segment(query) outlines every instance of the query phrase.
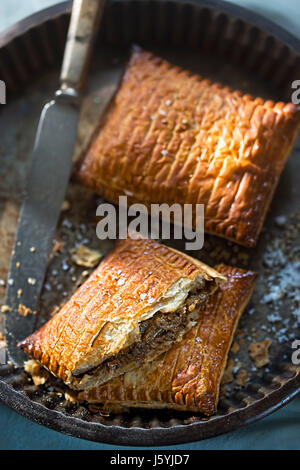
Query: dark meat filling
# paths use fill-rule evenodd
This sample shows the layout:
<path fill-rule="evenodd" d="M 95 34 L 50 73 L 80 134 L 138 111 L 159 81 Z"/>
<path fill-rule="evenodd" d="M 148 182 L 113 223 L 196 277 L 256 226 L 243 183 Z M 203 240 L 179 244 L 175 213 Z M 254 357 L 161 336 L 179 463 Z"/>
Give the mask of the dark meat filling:
<path fill-rule="evenodd" d="M 129 364 L 133 361 L 138 365 L 144 361 L 146 357 L 151 357 L 152 352 L 158 355 L 159 351 L 163 352 L 167 349 L 165 345 L 170 345 L 176 341 L 182 332 L 187 331 L 189 319 L 197 306 L 197 309 L 204 303 L 207 298 L 207 292 L 200 291 L 202 293 L 190 293 L 185 302 L 177 311 L 170 313 L 157 312 L 153 317 L 140 323 L 139 327 L 141 335 L 141 340 L 133 344 L 126 348 L 115 356 L 108 359 L 99 365 L 77 376 L 82 377 L 86 374 L 93 375 L 99 371 L 114 371 Z"/>

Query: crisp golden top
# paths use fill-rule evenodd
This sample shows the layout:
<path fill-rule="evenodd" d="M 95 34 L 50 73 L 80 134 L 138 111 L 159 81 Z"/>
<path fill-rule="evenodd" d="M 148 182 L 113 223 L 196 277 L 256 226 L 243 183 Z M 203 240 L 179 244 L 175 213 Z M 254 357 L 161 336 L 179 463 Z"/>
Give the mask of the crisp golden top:
<path fill-rule="evenodd" d="M 102 403 L 108 410 L 115 405 L 148 407 L 155 408 L 171 408 L 184 410 L 199 411 L 207 415 L 215 414 L 218 400 L 220 383 L 226 363 L 228 353 L 239 318 L 245 307 L 251 295 L 257 275 L 253 272 L 222 265 L 217 268 L 222 275 L 226 276 L 227 280 L 210 298 L 203 308 L 197 323 L 185 336 L 182 341 L 173 345 L 166 353 L 156 360 L 142 368 L 127 373 L 101 386 L 79 394 L 79 398 L 90 402 Z"/>
<path fill-rule="evenodd" d="M 55 316 L 39 330 L 23 341 L 20 345 L 26 352 L 38 360 L 55 375 L 72 385 L 72 372 L 78 369 L 96 366 L 103 360 L 117 353 L 125 347 L 133 343 L 139 333 L 139 322 L 152 317 L 157 310 L 173 312 L 183 301 L 191 289 L 204 280 L 216 283 L 225 279 L 214 270 L 200 262 L 149 239 L 132 240 L 128 239 L 117 243 L 115 248 Z"/>
<path fill-rule="evenodd" d="M 117 204 L 119 195 L 131 195 L 130 202 L 155 203 L 205 204 L 205 227 L 206 231 L 251 247 L 255 244 L 280 175 L 299 130 L 300 122 L 300 108 L 290 103 L 264 101 L 209 81 L 173 65 L 147 52 L 138 50 L 133 53 L 118 91 L 101 121 L 87 150 L 82 157 L 75 173 L 76 179 Z"/>

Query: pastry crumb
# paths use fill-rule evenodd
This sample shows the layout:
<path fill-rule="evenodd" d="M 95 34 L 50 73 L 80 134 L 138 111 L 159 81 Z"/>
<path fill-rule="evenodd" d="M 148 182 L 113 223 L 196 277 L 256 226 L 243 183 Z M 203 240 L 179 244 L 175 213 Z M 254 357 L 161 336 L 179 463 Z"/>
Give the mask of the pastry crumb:
<path fill-rule="evenodd" d="M 53 245 L 51 253 L 51 255 L 49 256 L 53 257 L 57 252 L 60 253 L 62 252 L 65 244 L 62 241 L 54 239 L 56 240 L 53 241 Z"/>
<path fill-rule="evenodd" d="M 2 305 L 1 308 L 1 312 L 3 313 L 7 313 L 11 311 L 11 308 L 7 305 Z"/>
<path fill-rule="evenodd" d="M 244 387 L 245 387 L 247 380 L 247 373 L 245 369 L 240 369 L 238 372 L 236 380 L 237 385 Z"/>
<path fill-rule="evenodd" d="M 61 210 L 62 212 L 67 211 L 71 208 L 71 205 L 69 201 L 65 200 L 62 205 L 61 208 Z"/>
<path fill-rule="evenodd" d="M 75 392 L 71 391 L 66 391 L 64 394 L 65 400 L 72 403 L 78 403 L 77 396 L 77 394 Z"/>
<path fill-rule="evenodd" d="M 37 361 L 33 359 L 26 361 L 24 364 L 24 369 L 31 377 L 33 381 L 34 385 L 38 386 L 43 385 L 45 384 L 49 377 L 49 373 L 44 369 L 41 366 L 38 361 Z"/>
<path fill-rule="evenodd" d="M 83 245 L 79 245 L 76 249 L 70 250 L 72 261 L 79 266 L 81 266 L 89 268 L 95 267 L 99 262 L 102 257 L 102 253 L 95 250 L 90 249 Z"/>
<path fill-rule="evenodd" d="M 256 367 L 260 368 L 266 366 L 269 362 L 269 356 L 268 351 L 271 344 L 271 340 L 270 339 L 266 339 L 260 342 L 252 342 L 249 347 L 249 351 L 251 359 L 254 361 Z"/>
<path fill-rule="evenodd" d="M 235 354 L 239 351 L 240 347 L 239 344 L 235 341 L 232 346 L 231 349 L 231 351 Z"/>
<path fill-rule="evenodd" d="M 24 370 L 31 375 L 35 375 L 35 374 L 39 373 L 41 365 L 40 367 L 40 365 L 36 360 L 32 359 L 27 361 L 24 364 Z"/>
<path fill-rule="evenodd" d="M 35 315 L 36 315 L 37 312 L 35 310 L 34 312 L 29 308 L 23 305 L 24 304 L 19 304 L 18 311 L 19 315 L 26 317 L 30 314 Z"/>

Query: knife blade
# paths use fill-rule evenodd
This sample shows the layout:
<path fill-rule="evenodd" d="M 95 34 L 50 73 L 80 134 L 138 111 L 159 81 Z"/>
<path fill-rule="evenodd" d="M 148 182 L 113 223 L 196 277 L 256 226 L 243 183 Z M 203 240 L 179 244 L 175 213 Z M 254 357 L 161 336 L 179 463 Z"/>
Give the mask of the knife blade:
<path fill-rule="evenodd" d="M 80 109 L 78 91 L 83 86 L 95 33 L 103 12 L 105 0 L 74 0 L 68 36 L 61 74 L 61 87 L 50 102 L 45 105 L 40 118 L 33 151 L 32 165 L 29 173 L 26 196 L 21 208 L 17 232 L 8 275 L 5 304 L 10 308 L 5 317 L 5 332 L 9 359 L 16 366 L 21 366 L 25 358 L 24 353 L 16 346 L 19 341 L 33 332 L 35 326 L 38 304 L 44 281 L 53 239 L 70 176 Z"/>

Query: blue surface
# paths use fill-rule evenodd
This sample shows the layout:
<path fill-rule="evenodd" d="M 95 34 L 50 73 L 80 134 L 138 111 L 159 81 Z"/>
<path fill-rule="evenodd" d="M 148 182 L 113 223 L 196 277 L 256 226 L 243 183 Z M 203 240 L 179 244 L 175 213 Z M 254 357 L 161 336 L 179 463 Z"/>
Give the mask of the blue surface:
<path fill-rule="evenodd" d="M 251 425 L 238 431 L 212 439 L 196 443 L 169 447 L 169 449 L 274 449 L 282 449 L 287 450 L 300 449 L 299 437 L 300 415 L 300 399 L 296 399 L 288 405 L 265 419 Z M 89 442 L 63 435 L 30 422 L 4 406 L 0 404 L 0 450 L 8 449 L 12 450 L 27 449 L 105 449 L 116 450 L 118 447 Z M 257 0 L 232 1 L 266 16 L 300 38 L 300 0 L 264 0 L 264 2 Z M 20 19 L 45 7 L 58 3 L 56 0 L 27 0 L 23 3 L 18 0 L 0 0 L 0 30 L 4 29 Z M 121 449 L 134 449 L 131 447 L 124 447 Z"/>
<path fill-rule="evenodd" d="M 290 450 L 299 449 L 300 400 L 294 400 L 290 404 L 268 417 L 241 430 L 212 439 L 190 444 L 175 446 L 163 447 L 163 449 L 198 449 L 204 450 L 227 449 L 235 450 L 262 449 L 271 449 Z M 101 449 L 114 450 L 119 448 L 112 446 L 90 442 L 63 435 L 30 422 L 2 405 L 0 405 L 0 450 L 5 449 L 14 450 L 27 449 L 58 450 L 81 449 Z M 138 449 L 133 447 L 123 447 L 120 449 Z M 157 447 L 154 449 L 162 449 Z"/>

